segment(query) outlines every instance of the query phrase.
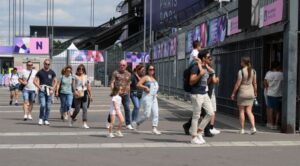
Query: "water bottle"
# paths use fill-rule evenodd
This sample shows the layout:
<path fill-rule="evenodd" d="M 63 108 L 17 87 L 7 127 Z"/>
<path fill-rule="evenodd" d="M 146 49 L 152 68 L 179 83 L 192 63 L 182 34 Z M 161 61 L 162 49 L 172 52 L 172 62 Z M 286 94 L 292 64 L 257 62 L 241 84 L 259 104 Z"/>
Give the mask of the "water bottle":
<path fill-rule="evenodd" d="M 255 98 L 254 101 L 254 106 L 259 106 L 259 104 L 257 98 Z"/>

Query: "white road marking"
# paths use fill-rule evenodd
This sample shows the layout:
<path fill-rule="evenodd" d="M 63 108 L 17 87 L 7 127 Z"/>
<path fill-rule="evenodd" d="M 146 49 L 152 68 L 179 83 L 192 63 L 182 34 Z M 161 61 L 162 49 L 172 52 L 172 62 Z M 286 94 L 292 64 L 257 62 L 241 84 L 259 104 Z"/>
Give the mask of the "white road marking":
<path fill-rule="evenodd" d="M 167 148 L 201 148 L 207 147 L 205 148 L 220 147 L 268 147 L 291 146 L 300 146 L 300 141 L 268 141 L 262 142 L 250 141 L 246 141 L 244 142 L 211 142 L 201 145 L 196 145 L 188 143 L 189 142 L 183 143 L 105 143 L 75 144 L 0 144 L 0 150 L 3 149 L 59 149 L 107 149 L 116 148 L 120 149 L 127 148 Z"/>

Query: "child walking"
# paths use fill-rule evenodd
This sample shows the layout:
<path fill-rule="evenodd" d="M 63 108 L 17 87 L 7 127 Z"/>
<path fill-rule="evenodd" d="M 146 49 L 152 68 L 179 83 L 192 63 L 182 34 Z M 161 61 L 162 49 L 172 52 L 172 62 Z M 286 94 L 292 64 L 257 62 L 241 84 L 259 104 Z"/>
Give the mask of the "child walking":
<path fill-rule="evenodd" d="M 109 138 L 112 138 L 116 136 L 119 137 L 123 137 L 123 135 L 121 131 L 122 127 L 124 123 L 124 118 L 121 112 L 120 105 L 121 107 L 122 101 L 122 100 L 120 96 L 119 97 L 120 89 L 120 88 L 116 86 L 115 86 L 112 91 L 111 95 L 110 95 L 112 98 L 111 106 L 109 114 L 110 114 L 111 121 L 110 125 L 108 129 L 109 134 L 108 135 Z M 112 131 L 113 129 L 116 116 L 117 118 L 118 116 L 119 124 L 118 129 L 114 135 Z"/>

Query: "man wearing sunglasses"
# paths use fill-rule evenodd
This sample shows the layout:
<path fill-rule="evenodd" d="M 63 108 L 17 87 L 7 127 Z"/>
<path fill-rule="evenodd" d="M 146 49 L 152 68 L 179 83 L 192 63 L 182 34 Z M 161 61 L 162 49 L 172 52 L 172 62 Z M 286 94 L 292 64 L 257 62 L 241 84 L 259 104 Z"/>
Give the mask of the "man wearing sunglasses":
<path fill-rule="evenodd" d="M 26 65 L 26 69 L 22 71 L 21 75 L 19 79 L 19 82 L 25 86 L 22 92 L 23 93 L 23 97 L 24 103 L 23 102 L 24 117 L 24 121 L 28 120 L 32 120 L 32 113 L 33 105 L 35 98 L 36 92 L 36 88 L 33 82 L 36 75 L 37 71 L 33 69 L 33 64 L 31 61 L 27 61 Z"/>
<path fill-rule="evenodd" d="M 39 120 L 38 124 L 41 125 L 50 125 L 49 121 L 48 121 L 50 110 L 51 105 L 52 101 L 52 96 L 54 92 L 54 87 L 56 87 L 56 83 L 57 83 L 56 79 L 56 75 L 54 71 L 50 69 L 50 60 L 48 59 L 47 58 L 44 62 L 44 68 L 42 69 L 37 73 L 35 78 L 34 81 L 35 86 L 38 88 L 39 93 L 40 109 Z"/>

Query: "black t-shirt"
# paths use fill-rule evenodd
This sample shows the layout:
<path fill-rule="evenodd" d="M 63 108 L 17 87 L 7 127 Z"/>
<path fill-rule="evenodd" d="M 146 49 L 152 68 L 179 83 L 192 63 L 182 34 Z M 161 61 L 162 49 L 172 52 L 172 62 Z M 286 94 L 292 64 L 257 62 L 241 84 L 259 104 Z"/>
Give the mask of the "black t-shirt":
<path fill-rule="evenodd" d="M 50 69 L 49 71 L 44 71 L 46 70 L 42 69 L 36 74 L 36 77 L 38 77 L 40 81 L 40 85 L 45 85 L 52 86 L 52 83 L 54 79 L 56 76 L 55 72 L 54 71 Z"/>
<path fill-rule="evenodd" d="M 207 92 L 208 85 L 207 84 L 209 76 L 207 69 L 203 69 L 205 70 L 205 74 L 201 77 L 197 83 L 192 86 L 191 87 L 191 94 L 206 94 Z M 191 75 L 194 74 L 199 74 L 199 70 L 198 65 L 194 65 L 191 69 Z"/>

